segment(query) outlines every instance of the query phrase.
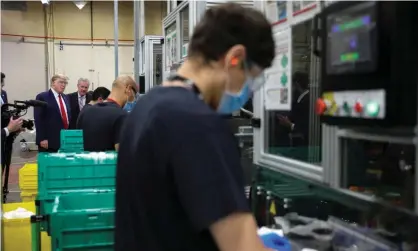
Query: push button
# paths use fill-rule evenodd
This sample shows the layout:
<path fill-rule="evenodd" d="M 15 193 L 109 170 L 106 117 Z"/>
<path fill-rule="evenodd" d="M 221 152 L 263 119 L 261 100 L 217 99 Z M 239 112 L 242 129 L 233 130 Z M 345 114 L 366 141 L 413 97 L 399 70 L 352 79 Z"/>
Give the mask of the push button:
<path fill-rule="evenodd" d="M 318 115 L 322 115 L 327 109 L 327 105 L 325 101 L 325 100 L 321 99 L 323 98 L 318 98 L 316 102 L 316 112 Z"/>
<path fill-rule="evenodd" d="M 350 114 L 351 113 L 351 109 L 350 105 L 346 102 L 344 102 L 342 106 L 343 110 L 347 113 Z"/>
<path fill-rule="evenodd" d="M 364 112 L 363 111 L 363 106 L 360 102 L 356 102 L 354 106 L 354 108 L 355 112 L 360 113 Z"/>
<path fill-rule="evenodd" d="M 370 117 L 375 117 L 379 114 L 380 108 L 379 104 L 376 102 L 369 102 L 366 106 L 366 111 L 367 115 L 372 116 Z"/>

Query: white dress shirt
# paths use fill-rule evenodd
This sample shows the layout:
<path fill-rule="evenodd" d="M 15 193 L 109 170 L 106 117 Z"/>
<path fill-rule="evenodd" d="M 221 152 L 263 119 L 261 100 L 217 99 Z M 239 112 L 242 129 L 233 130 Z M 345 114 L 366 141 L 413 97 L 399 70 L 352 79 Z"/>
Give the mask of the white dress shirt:
<path fill-rule="evenodd" d="M 52 91 L 58 106 L 60 113 L 61 113 L 60 107 L 59 96 L 59 95 L 55 90 L 51 89 L 51 91 Z M 69 119 L 65 100 L 62 94 L 61 95 L 61 96 L 64 108 L 66 115 L 67 120 L 67 124 L 69 124 Z"/>

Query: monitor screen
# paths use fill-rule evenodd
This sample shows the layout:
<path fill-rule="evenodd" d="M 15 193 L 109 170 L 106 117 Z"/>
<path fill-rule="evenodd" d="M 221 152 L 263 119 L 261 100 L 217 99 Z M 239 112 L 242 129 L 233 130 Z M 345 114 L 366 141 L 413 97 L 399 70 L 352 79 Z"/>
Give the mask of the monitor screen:
<path fill-rule="evenodd" d="M 376 16 L 373 8 L 374 4 L 367 2 L 328 16 L 327 21 L 327 74 L 341 74 L 361 72 L 366 72 L 374 70 L 376 66 Z"/>

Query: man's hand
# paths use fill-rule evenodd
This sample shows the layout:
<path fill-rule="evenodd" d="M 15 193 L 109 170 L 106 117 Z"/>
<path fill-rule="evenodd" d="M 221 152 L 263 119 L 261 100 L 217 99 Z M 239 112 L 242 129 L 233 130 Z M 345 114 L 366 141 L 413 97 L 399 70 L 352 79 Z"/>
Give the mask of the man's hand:
<path fill-rule="evenodd" d="M 48 149 L 48 140 L 44 140 L 40 142 L 40 146 L 45 149 Z"/>
<path fill-rule="evenodd" d="M 271 249 L 265 248 L 261 239 L 257 233 L 257 225 L 255 220 L 251 213 L 234 213 L 218 221 L 211 225 L 210 230 L 218 246 L 219 250 L 224 251 L 271 251 Z"/>
<path fill-rule="evenodd" d="M 12 118 L 10 118 L 10 121 L 7 127 L 7 128 L 9 132 L 10 133 L 18 131 L 20 131 L 22 127 L 23 121 L 22 117 L 15 120 Z"/>
<path fill-rule="evenodd" d="M 279 123 L 283 126 L 289 129 L 292 129 L 292 125 L 294 125 L 292 123 L 287 116 L 279 115 L 278 114 Z"/>

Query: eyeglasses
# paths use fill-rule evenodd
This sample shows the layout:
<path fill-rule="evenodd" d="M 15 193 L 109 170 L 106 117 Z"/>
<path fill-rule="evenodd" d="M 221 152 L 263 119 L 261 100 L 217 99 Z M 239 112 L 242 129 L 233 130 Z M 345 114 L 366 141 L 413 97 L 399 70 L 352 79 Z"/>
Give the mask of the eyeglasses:
<path fill-rule="evenodd" d="M 256 70 L 257 72 L 261 72 L 255 77 L 251 76 L 251 77 L 253 80 L 249 85 L 251 91 L 254 92 L 259 90 L 265 84 L 266 80 L 266 76 L 263 69 L 255 64 L 253 63 L 251 64 L 250 64 L 252 69 Z M 248 74 L 252 71 L 248 69 Z"/>

